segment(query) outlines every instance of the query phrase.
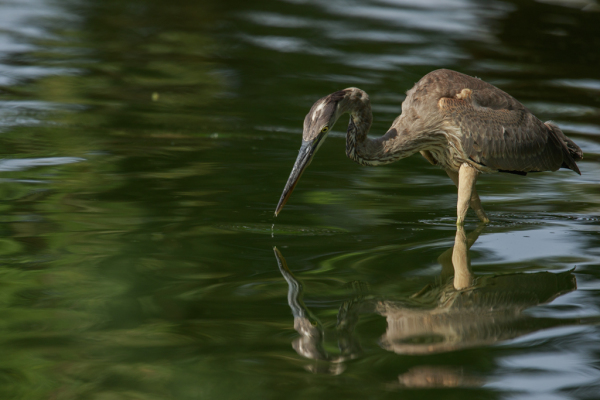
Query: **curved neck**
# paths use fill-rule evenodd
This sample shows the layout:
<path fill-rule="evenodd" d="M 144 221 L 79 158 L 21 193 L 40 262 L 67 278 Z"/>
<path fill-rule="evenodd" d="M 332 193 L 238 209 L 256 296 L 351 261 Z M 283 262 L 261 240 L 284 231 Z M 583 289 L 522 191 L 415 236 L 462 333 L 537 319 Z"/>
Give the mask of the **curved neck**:
<path fill-rule="evenodd" d="M 384 135 L 375 139 L 371 139 L 367 136 L 373 120 L 369 96 L 363 90 L 356 88 L 347 88 L 345 97 L 339 103 L 336 116 L 338 117 L 345 113 L 351 114 L 346 136 L 346 155 L 354 161 L 362 165 L 372 166 L 390 163 L 409 156 L 419 151 L 430 149 L 444 138 L 440 135 L 417 135 L 419 130 L 410 124 L 406 124 L 401 115 Z"/>
<path fill-rule="evenodd" d="M 367 136 L 373 120 L 370 100 L 368 94 L 362 90 L 354 87 L 343 90 L 347 93 L 338 105 L 337 116 L 338 117 L 345 113 L 350 113 L 350 118 L 346 138 L 346 155 L 351 159 L 363 165 L 363 159 L 359 150 L 359 146 L 367 142 L 371 141 Z"/>

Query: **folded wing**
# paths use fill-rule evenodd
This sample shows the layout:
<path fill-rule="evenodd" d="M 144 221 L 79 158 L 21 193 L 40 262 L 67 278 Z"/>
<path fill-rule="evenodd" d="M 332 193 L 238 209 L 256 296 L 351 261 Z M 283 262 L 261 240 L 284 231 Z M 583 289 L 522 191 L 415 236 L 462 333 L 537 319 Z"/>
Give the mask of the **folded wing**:
<path fill-rule="evenodd" d="M 575 161 L 581 159 L 582 152 L 577 145 L 565 136 L 557 126 L 551 123 L 544 123 L 538 119 L 520 103 L 509 95 L 495 88 L 464 89 L 454 97 L 444 97 L 439 100 L 438 106 L 443 113 L 447 122 L 459 129 L 462 148 L 471 161 L 494 170 L 523 174 L 536 171 L 554 171 L 562 167 L 568 168 L 580 173 Z"/>

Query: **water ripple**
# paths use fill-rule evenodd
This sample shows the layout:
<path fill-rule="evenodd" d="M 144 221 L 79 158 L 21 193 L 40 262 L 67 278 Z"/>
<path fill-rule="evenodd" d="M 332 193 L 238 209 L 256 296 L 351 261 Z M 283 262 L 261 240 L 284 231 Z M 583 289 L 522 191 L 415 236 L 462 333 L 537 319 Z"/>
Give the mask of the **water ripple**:
<path fill-rule="evenodd" d="M 72 157 L 48 157 L 46 158 L 33 158 L 11 159 L 0 160 L 0 171 L 20 171 L 36 167 L 47 166 L 60 165 L 80 162 L 85 160 L 84 158 Z"/>

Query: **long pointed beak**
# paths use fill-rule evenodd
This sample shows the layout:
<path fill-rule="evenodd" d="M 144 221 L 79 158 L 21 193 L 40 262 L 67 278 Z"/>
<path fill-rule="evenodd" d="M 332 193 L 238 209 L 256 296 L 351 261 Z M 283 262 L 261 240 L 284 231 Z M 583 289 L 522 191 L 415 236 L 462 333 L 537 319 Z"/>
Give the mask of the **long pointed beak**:
<path fill-rule="evenodd" d="M 275 211 L 275 216 L 278 216 L 283 207 L 286 203 L 291 195 L 302 174 L 311 161 L 316 151 L 315 141 L 310 142 L 308 141 L 304 141 L 299 151 L 299 153 L 284 189 Z"/>

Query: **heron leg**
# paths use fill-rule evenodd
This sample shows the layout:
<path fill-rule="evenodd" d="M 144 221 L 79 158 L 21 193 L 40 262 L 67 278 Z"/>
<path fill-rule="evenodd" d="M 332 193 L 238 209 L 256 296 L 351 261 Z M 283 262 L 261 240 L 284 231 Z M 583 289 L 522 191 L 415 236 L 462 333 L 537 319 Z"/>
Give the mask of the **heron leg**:
<path fill-rule="evenodd" d="M 480 198 L 479 198 L 474 185 L 470 203 L 470 204 L 476 213 L 476 214 L 482 223 L 486 224 L 490 222 L 490 221 L 483 209 Z"/>
<path fill-rule="evenodd" d="M 450 170 L 446 170 L 448 175 L 458 188 L 457 217 L 457 225 L 463 225 L 469 205 L 473 208 L 480 220 L 484 223 L 488 223 L 489 220 L 482 207 L 481 202 L 476 190 L 475 185 L 479 172 L 469 165 L 465 163 L 460 168 L 458 173 Z"/>
<path fill-rule="evenodd" d="M 474 210 L 479 219 L 484 223 L 489 223 L 489 219 L 486 214 L 482 207 L 480 198 L 479 197 L 474 184 L 473 185 L 472 192 L 470 200 L 470 205 Z M 448 169 L 445 170 L 458 189 L 459 183 L 459 173 Z"/>
<path fill-rule="evenodd" d="M 457 225 L 463 225 L 467 214 L 477 177 L 477 171 L 465 163 L 461 165 L 458 173 L 459 177 L 458 184 L 457 215 Z"/>
<path fill-rule="evenodd" d="M 471 194 L 471 202 L 470 206 L 475 212 L 481 221 L 485 224 L 489 223 L 490 219 L 487 216 L 483 210 L 483 206 L 481 205 L 481 201 L 479 198 L 479 194 L 477 194 L 477 189 L 473 183 L 473 191 Z M 447 169 L 446 172 L 454 184 L 458 187 L 458 172 Z"/>

